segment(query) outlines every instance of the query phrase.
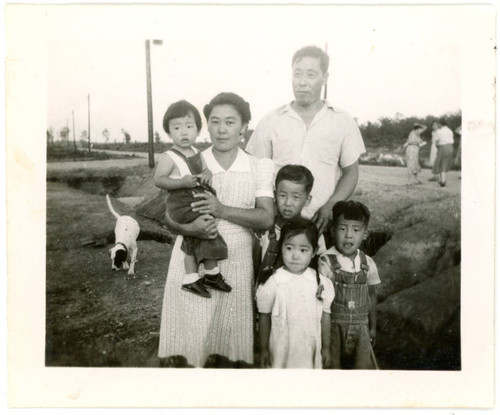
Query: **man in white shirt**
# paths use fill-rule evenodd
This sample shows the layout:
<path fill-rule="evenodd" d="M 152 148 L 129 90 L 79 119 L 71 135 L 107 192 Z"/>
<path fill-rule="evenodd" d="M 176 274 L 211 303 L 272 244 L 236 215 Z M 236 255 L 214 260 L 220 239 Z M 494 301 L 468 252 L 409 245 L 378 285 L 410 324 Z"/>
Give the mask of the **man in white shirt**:
<path fill-rule="evenodd" d="M 446 184 L 446 173 L 449 169 L 451 165 L 453 157 L 453 145 L 454 141 L 453 132 L 447 125 L 445 120 L 441 120 L 434 123 L 437 127 L 436 134 L 436 143 L 437 151 L 436 160 L 432 171 L 439 175 L 439 185 L 443 188 Z"/>
<path fill-rule="evenodd" d="M 246 150 L 254 156 L 270 158 L 274 161 L 276 171 L 288 164 L 300 164 L 310 169 L 314 177 L 314 186 L 311 193 L 311 203 L 302 212 L 305 217 L 313 219 L 321 234 L 326 230 L 332 219 L 332 207 L 338 201 L 348 199 L 353 192 L 358 182 L 358 157 L 366 151 L 358 125 L 351 116 L 321 99 L 321 92 L 328 79 L 328 71 L 329 57 L 320 47 L 308 46 L 297 51 L 292 58 L 292 83 L 295 100 L 267 114 L 259 123 L 249 141 Z"/>

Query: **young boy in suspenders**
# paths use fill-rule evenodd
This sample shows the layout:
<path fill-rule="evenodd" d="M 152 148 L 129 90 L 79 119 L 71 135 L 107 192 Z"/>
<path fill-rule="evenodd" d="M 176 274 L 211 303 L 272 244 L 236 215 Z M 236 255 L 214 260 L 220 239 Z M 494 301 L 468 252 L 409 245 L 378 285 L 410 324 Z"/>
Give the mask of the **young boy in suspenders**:
<path fill-rule="evenodd" d="M 370 214 L 368 208 L 360 202 L 350 201 L 342 201 L 335 204 L 333 208 L 332 233 L 334 240 L 334 246 L 329 249 L 319 258 L 319 272 L 333 281 L 335 296 L 331 309 L 331 328 L 330 337 L 322 338 L 324 367 L 338 369 L 378 369 L 373 349 L 376 337 L 376 312 L 377 300 L 374 286 L 381 283 L 375 262 L 358 248 L 367 237 L 367 230 Z"/>
<path fill-rule="evenodd" d="M 313 176 L 309 169 L 301 165 L 284 165 L 277 173 L 275 181 L 275 207 L 276 213 L 274 226 L 262 235 L 256 235 L 259 240 L 260 249 L 258 251 L 258 257 L 254 255 L 254 265 L 256 272 L 256 277 L 255 286 L 257 286 L 265 273 L 272 273 L 274 264 L 278 253 L 278 241 L 280 237 L 281 227 L 286 223 L 301 217 L 301 213 L 304 207 L 308 206 L 311 200 L 311 192 L 314 182 Z"/>

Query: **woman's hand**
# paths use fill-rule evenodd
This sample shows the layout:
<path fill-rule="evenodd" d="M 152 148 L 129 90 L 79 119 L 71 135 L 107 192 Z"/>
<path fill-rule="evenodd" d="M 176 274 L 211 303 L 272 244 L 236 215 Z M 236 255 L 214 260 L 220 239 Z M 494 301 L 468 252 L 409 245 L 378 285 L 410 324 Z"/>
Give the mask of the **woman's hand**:
<path fill-rule="evenodd" d="M 224 213 L 224 205 L 212 194 L 208 192 L 196 194 L 193 196 L 200 199 L 200 200 L 192 203 L 191 206 L 193 212 L 198 212 L 202 214 L 208 214 L 214 217 L 218 218 L 222 218 Z"/>
<path fill-rule="evenodd" d="M 270 368 L 271 366 L 271 362 L 269 349 L 262 349 L 261 348 L 259 361 L 261 369 L 262 368 Z"/>
<path fill-rule="evenodd" d="M 198 238 L 205 239 L 212 239 L 216 238 L 217 234 L 218 234 L 215 222 L 215 220 L 212 216 L 208 215 L 201 215 L 193 221 L 190 225 L 192 226 L 192 231 L 196 234 Z"/>

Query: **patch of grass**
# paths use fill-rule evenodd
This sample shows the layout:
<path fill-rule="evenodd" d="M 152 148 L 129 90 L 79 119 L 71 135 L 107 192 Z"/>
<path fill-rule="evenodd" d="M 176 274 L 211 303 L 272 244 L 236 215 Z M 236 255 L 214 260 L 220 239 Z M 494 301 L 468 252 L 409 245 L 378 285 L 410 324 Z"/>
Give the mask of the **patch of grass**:
<path fill-rule="evenodd" d="M 92 161 L 97 160 L 120 159 L 126 159 L 135 158 L 135 156 L 127 155 L 128 154 L 121 155 L 111 154 L 104 152 L 91 152 L 80 150 L 76 150 L 72 147 L 61 145 L 57 145 L 55 144 L 47 147 L 47 162 L 56 161 L 58 162 L 63 161 Z"/>

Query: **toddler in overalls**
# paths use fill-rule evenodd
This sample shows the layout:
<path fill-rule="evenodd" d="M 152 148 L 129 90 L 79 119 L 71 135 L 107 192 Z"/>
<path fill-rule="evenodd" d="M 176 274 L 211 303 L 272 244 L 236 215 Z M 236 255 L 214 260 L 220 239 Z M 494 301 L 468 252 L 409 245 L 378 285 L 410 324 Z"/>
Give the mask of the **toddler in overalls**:
<path fill-rule="evenodd" d="M 173 221 L 183 224 L 193 222 L 200 214 L 192 210 L 191 204 L 198 200 L 194 194 L 208 192 L 215 194 L 215 190 L 211 186 L 212 174 L 205 164 L 201 154 L 194 146 L 197 137 L 201 128 L 201 117 L 197 109 L 189 102 L 183 100 L 170 104 L 164 116 L 163 125 L 166 132 L 173 142 L 171 149 L 162 154 L 159 164 L 155 173 L 155 185 L 161 189 L 168 190 L 167 213 Z M 227 259 L 228 251 L 227 246 L 223 238 L 218 234 L 216 238 L 207 240 L 184 235 L 181 248 L 185 255 L 185 266 L 186 274 L 183 279 L 182 289 L 191 293 L 207 298 L 212 297 L 206 287 L 229 293 L 232 289 L 225 281 L 219 270 L 218 264 L 219 260 Z M 204 264 L 205 274 L 203 278 L 199 273 L 199 264 Z"/>
<path fill-rule="evenodd" d="M 367 230 L 370 214 L 368 208 L 360 202 L 350 201 L 342 201 L 335 204 L 332 211 L 332 230 L 334 245 L 321 256 L 319 262 L 319 272 L 332 280 L 335 291 L 335 297 L 331 309 L 331 320 L 330 349 L 324 351 L 324 360 L 329 368 L 338 369 L 376 369 L 377 365 L 373 349 L 376 337 L 376 311 L 377 301 L 374 287 L 380 280 L 375 262 L 358 248 L 367 237 Z"/>

